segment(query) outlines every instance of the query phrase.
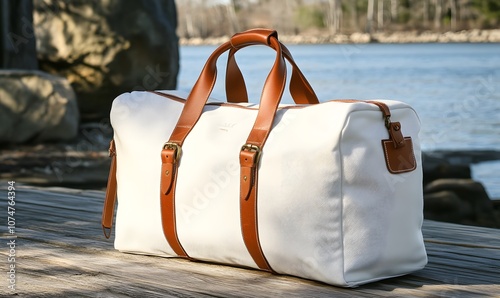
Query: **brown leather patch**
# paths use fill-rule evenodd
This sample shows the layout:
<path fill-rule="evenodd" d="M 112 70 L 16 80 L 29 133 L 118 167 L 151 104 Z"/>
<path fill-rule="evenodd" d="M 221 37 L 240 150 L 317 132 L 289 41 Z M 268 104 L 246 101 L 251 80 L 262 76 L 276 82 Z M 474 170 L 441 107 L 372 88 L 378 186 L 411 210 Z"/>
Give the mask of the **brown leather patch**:
<path fill-rule="evenodd" d="M 390 173 L 397 174 L 408 172 L 412 171 L 416 169 L 416 160 L 414 154 L 412 141 L 411 137 L 404 137 L 405 145 L 401 147 L 397 148 L 393 140 L 382 140 L 382 144 L 384 152 L 386 164 L 388 169 Z"/>

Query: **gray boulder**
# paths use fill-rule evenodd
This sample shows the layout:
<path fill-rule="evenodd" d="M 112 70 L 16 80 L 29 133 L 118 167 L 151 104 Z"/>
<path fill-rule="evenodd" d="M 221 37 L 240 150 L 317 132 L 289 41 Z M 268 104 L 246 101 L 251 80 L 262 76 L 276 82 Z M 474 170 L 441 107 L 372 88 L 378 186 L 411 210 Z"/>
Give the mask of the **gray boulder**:
<path fill-rule="evenodd" d="M 495 211 L 493 204 L 481 183 L 468 179 L 438 179 L 431 182 L 424 187 L 424 214 L 426 218 L 430 219 L 453 222 L 462 224 L 483 226 L 496 228 L 500 228 L 500 219 Z"/>
<path fill-rule="evenodd" d="M 429 193 L 424 195 L 424 214 L 426 219 L 449 222 L 456 223 L 460 223 L 465 218 L 470 218 L 473 214 L 470 205 L 462 200 L 462 199 L 453 192 L 444 190 L 437 192 Z"/>
<path fill-rule="evenodd" d="M 425 151 L 422 155 L 423 169 L 423 181 L 424 185 L 425 185 L 437 179 L 447 178 L 447 179 L 451 178 L 468 179 L 472 178 L 471 176 L 471 172 L 469 163 L 454 163 L 450 162 L 451 157 L 445 156 L 440 155 L 433 152 L 431 153 L 425 153 Z"/>
<path fill-rule="evenodd" d="M 35 2 L 34 21 L 39 63 L 41 69 L 67 78 L 75 90 L 83 120 L 96 120 L 108 116 L 112 100 L 121 93 L 134 90 L 175 89 L 179 65 L 178 40 L 176 33 L 177 20 L 175 2 L 170 0 L 131 1 L 123 0 L 97 1 L 66 1 L 46 0 Z"/>
<path fill-rule="evenodd" d="M 48 74 L 40 71 L 16 70 L 0 70 L 0 143 L 21 143 L 30 141 L 37 142 L 56 140 L 67 140 L 73 138 L 77 135 L 79 120 L 79 113 L 75 95 L 69 83 L 66 79 Z"/>

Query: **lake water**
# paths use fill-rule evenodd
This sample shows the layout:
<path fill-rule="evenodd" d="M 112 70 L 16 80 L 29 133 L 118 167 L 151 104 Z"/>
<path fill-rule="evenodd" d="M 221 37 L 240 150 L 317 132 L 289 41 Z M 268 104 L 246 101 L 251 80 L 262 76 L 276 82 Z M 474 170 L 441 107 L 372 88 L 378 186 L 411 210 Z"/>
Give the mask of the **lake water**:
<path fill-rule="evenodd" d="M 423 150 L 452 149 L 489 149 L 500 150 L 500 44 L 363 44 L 361 45 L 290 45 L 289 48 L 299 66 L 315 90 L 320 100 L 325 101 L 333 99 L 392 99 L 406 102 L 416 109 L 422 123 L 422 128 L 420 136 Z M 237 60 L 246 79 L 250 102 L 258 102 L 262 86 L 275 57 L 273 50 L 262 46 L 256 46 L 241 50 L 237 55 Z M 194 84 L 207 58 L 215 48 L 214 46 L 182 46 L 181 51 L 181 69 L 177 88 L 188 92 Z M 500 161 L 477 164 L 472 167 L 474 178 L 484 183 L 491 198 L 500 198 Z M 226 55 L 222 57 L 218 64 L 218 79 L 212 97 L 225 101 L 224 84 Z M 291 97 L 287 94 L 283 97 L 282 103 L 292 103 Z"/>

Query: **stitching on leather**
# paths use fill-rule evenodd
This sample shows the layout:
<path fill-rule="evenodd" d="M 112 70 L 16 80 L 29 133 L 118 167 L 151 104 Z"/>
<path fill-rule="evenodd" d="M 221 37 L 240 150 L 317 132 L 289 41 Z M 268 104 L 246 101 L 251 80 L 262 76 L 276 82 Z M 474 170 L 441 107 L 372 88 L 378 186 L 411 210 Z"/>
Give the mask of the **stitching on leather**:
<path fill-rule="evenodd" d="M 391 173 L 395 173 L 396 174 L 401 173 L 408 172 L 412 171 L 416 169 L 416 158 L 415 158 L 413 149 L 413 147 L 411 151 L 413 160 L 413 167 L 408 169 L 399 170 L 395 170 L 392 168 L 392 164 L 390 162 L 387 146 L 388 144 L 391 140 L 383 140 L 384 153 L 385 155 L 386 163 Z M 406 137 L 403 139 L 407 140 L 411 140 L 411 137 Z"/>
<path fill-rule="evenodd" d="M 229 44 L 230 42 L 231 48 L 232 48 L 236 50 L 240 50 L 234 46 L 232 42 L 232 39 L 233 38 L 229 39 Z M 236 37 L 236 34 L 235 35 Z"/>

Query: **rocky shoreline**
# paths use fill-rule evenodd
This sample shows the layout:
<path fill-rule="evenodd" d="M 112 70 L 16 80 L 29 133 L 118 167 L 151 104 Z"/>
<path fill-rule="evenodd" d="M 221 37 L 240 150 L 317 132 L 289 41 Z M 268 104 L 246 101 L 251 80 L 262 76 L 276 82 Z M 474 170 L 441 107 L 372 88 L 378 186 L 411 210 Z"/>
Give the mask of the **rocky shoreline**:
<path fill-rule="evenodd" d="M 13 145 L 0 147 L 0 180 L 14 180 L 18 183 L 39 186 L 57 186 L 84 189 L 96 189 L 105 190 L 110 162 L 107 151 L 112 135 L 112 130 L 108 123 L 88 123 L 81 126 L 78 138 L 71 142 L 57 143 L 47 143 L 35 145 Z M 474 163 L 495 160 L 500 160 L 500 151 L 487 150 L 473 151 L 436 151 L 423 153 L 424 193 L 424 215 L 426 219 L 495 228 L 500 228 L 500 200 L 493 200 L 489 198 L 482 184 L 472 179 L 470 165 Z"/>
<path fill-rule="evenodd" d="M 466 30 L 455 32 L 446 32 L 442 33 L 426 31 L 422 32 L 414 31 L 403 31 L 390 33 L 384 32 L 370 34 L 366 33 L 361 33 L 329 35 L 280 35 L 280 40 L 286 44 L 355 44 L 378 43 L 500 43 L 500 29 L 484 30 L 475 29 L 473 30 Z M 200 45 L 218 45 L 230 39 L 227 35 L 222 37 L 198 38 L 180 38 L 179 45 L 189 45 L 193 46 Z"/>
<path fill-rule="evenodd" d="M 481 182 L 473 180 L 471 173 L 471 164 L 489 161 L 500 160 L 500 151 L 490 150 L 439 150 L 441 151 L 424 152 L 422 156 L 423 168 L 424 214 L 426 219 L 456 223 L 461 224 L 500 228 L 500 198 L 490 198 Z"/>

